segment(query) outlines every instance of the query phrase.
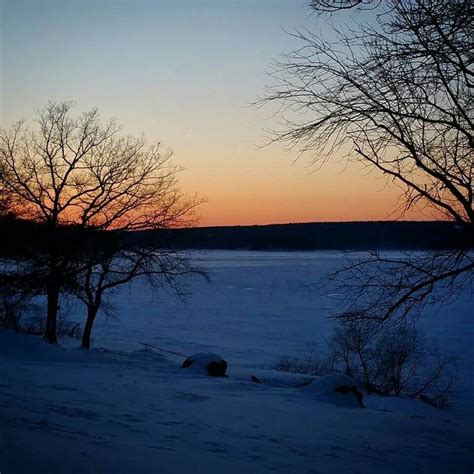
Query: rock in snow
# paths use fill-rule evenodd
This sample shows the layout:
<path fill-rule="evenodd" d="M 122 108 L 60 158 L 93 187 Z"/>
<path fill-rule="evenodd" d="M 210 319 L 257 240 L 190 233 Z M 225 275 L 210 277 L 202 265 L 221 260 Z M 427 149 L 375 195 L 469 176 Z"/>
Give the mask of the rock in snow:
<path fill-rule="evenodd" d="M 192 372 L 217 377 L 226 377 L 227 362 L 220 355 L 211 353 L 197 353 L 186 358 L 182 366 L 184 368 L 190 369 Z"/>
<path fill-rule="evenodd" d="M 363 398 L 362 392 L 358 388 L 356 382 L 348 376 L 343 374 L 330 374 L 332 375 L 322 376 L 302 389 L 303 392 L 315 398 L 322 400 L 332 401 L 338 404 L 363 406 L 362 400 Z"/>

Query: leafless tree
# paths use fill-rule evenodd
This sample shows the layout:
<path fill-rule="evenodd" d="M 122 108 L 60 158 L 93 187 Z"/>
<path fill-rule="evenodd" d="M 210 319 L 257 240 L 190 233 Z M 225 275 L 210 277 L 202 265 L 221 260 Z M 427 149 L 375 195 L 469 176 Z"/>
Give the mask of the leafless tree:
<path fill-rule="evenodd" d="M 415 318 L 419 316 L 426 305 L 437 305 L 450 303 L 465 289 L 473 294 L 474 257 L 471 252 L 460 249 L 406 253 L 399 257 L 378 252 L 347 257 L 345 265 L 340 269 L 325 276 L 314 285 L 319 288 L 330 287 L 332 292 L 340 295 L 340 307 L 336 316 L 344 316 L 348 311 L 358 319 L 373 319 L 383 322 L 390 319 L 401 321 L 406 318 Z"/>
<path fill-rule="evenodd" d="M 458 377 L 456 359 L 453 355 L 442 351 L 417 330 L 412 321 L 406 321 L 402 324 L 386 323 L 382 324 L 370 319 L 361 319 L 352 314 L 348 313 L 339 320 L 332 333 L 326 341 L 327 350 L 318 350 L 318 346 L 313 345 L 303 356 L 282 356 L 274 368 L 280 371 L 316 375 L 326 375 L 335 371 L 341 371 L 356 381 L 370 394 L 401 397 L 418 398 L 429 404 L 440 407 L 448 407 L 452 401 Z"/>
<path fill-rule="evenodd" d="M 383 395 L 406 396 L 410 398 L 422 398 L 425 402 L 442 407 L 448 405 L 457 381 L 456 358 L 450 354 L 441 352 L 437 346 L 426 339 L 415 327 L 412 323 L 380 325 L 371 320 L 354 319 L 349 313 L 345 318 L 340 320 L 331 338 L 327 341 L 331 360 L 335 368 L 341 368 L 349 375 L 361 381 L 369 394 L 374 393 Z"/>
<path fill-rule="evenodd" d="M 85 255 L 87 259 L 84 263 L 82 271 L 78 274 L 77 281 L 72 291 L 87 307 L 87 317 L 83 332 L 81 345 L 83 349 L 89 349 L 91 344 L 91 337 L 93 326 L 100 309 L 109 315 L 114 311 L 108 303 L 108 298 L 118 287 L 129 283 L 136 279 L 143 279 L 152 290 L 165 287 L 171 288 L 181 299 L 185 296 L 181 279 L 192 274 L 208 277 L 205 273 L 196 266 L 191 264 L 187 254 L 169 249 L 157 248 L 155 244 L 146 240 L 129 242 L 128 236 L 121 236 L 113 242 L 106 240 L 107 247 L 99 255 L 93 252 Z"/>
<path fill-rule="evenodd" d="M 1 182 L 13 197 L 13 206 L 18 215 L 44 224 L 48 230 L 48 241 L 43 264 L 46 268 L 47 320 L 45 337 L 50 342 L 56 342 L 56 325 L 59 296 L 65 284 L 72 285 L 81 269 L 76 262 L 92 264 L 81 252 L 89 249 L 77 241 L 78 249 L 71 249 L 72 244 L 64 241 L 64 233 L 60 230 L 68 227 L 78 230 L 70 233 L 83 240 L 102 232 L 113 231 L 118 232 L 162 229 L 189 222 L 192 217 L 192 210 L 198 203 L 197 197 L 187 198 L 180 192 L 177 183 L 177 175 L 180 169 L 171 163 L 171 152 L 162 150 L 159 142 L 148 147 L 143 137 L 124 136 L 114 119 L 103 124 L 96 109 L 76 117 L 71 114 L 72 103 L 50 103 L 40 112 L 35 129 L 29 130 L 22 120 L 10 129 L 0 131 L 0 160 L 3 172 Z"/>
<path fill-rule="evenodd" d="M 6 218 L 12 214 L 12 200 L 11 196 L 6 187 L 2 184 L 4 180 L 1 178 L 5 173 L 2 163 L 0 162 L 0 221 Z"/>
<path fill-rule="evenodd" d="M 300 49 L 285 56 L 273 69 L 274 83 L 263 103 L 278 102 L 283 120 L 282 126 L 272 132 L 272 141 L 283 141 L 305 153 L 310 153 L 313 164 L 321 164 L 336 155 L 355 160 L 379 171 L 403 190 L 400 210 L 404 212 L 413 206 L 432 213 L 439 218 L 454 221 L 463 235 L 463 244 L 454 250 L 430 253 L 394 260 L 375 255 L 367 260 L 347 265 L 350 276 L 356 278 L 345 288 L 351 290 L 350 300 L 362 301 L 356 297 L 363 295 L 367 300 L 367 306 L 361 305 L 356 313 L 385 319 L 395 316 L 403 316 L 420 309 L 429 300 L 438 302 L 446 297 L 446 292 L 436 293 L 438 287 L 449 292 L 472 284 L 474 261 L 468 250 L 474 242 L 473 175 L 473 128 L 474 42 L 472 34 L 474 7 L 470 0 L 387 0 L 377 3 L 377 14 L 370 23 L 338 28 L 336 40 L 331 42 L 307 30 L 293 34 L 303 43 Z M 320 11 L 322 6 L 361 6 L 363 2 L 336 2 L 314 1 L 312 7 Z"/>
<path fill-rule="evenodd" d="M 319 12 L 327 12 L 331 13 L 345 10 L 356 9 L 373 9 L 377 7 L 383 0 L 310 0 L 310 6 L 314 11 Z"/>

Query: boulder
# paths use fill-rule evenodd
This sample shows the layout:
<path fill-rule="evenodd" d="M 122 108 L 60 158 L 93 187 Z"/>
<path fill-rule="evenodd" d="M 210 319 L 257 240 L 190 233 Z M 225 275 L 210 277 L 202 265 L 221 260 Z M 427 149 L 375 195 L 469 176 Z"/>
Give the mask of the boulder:
<path fill-rule="evenodd" d="M 194 373 L 216 377 L 226 377 L 227 363 L 220 355 L 209 353 L 197 353 L 186 358 L 182 365 L 183 368 L 185 368 Z"/>

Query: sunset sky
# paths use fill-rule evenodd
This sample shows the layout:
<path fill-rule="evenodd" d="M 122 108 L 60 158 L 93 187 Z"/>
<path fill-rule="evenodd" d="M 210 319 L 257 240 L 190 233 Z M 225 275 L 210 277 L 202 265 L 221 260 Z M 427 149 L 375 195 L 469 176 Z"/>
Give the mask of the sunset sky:
<path fill-rule="evenodd" d="M 316 172 L 308 164 L 308 158 L 299 158 L 297 151 L 286 151 L 280 144 L 260 148 L 266 143 L 264 129 L 276 126 L 272 107 L 260 109 L 250 106 L 264 91 L 271 80 L 266 74 L 273 58 L 298 47 L 299 43 L 284 31 L 316 24 L 325 35 L 330 29 L 309 11 L 306 0 L 275 0 L 139 1 L 107 0 L 91 1 L 73 0 L 43 1 L 0 0 L 0 67 L 1 73 L 0 124 L 7 127 L 20 118 L 30 118 L 49 101 L 74 100 L 77 113 L 98 106 L 104 118 L 117 117 L 126 132 L 145 135 L 149 141 L 159 140 L 175 152 L 175 162 L 186 168 L 180 178 L 184 191 L 207 196 L 207 203 L 200 208 L 201 225 L 256 224 L 315 221 L 377 220 L 399 217 L 391 213 L 396 205 L 398 189 L 390 186 L 376 173 L 369 173 L 358 165 L 344 166 L 335 160 Z M 412 213 L 406 217 L 419 219 L 432 217 Z"/>

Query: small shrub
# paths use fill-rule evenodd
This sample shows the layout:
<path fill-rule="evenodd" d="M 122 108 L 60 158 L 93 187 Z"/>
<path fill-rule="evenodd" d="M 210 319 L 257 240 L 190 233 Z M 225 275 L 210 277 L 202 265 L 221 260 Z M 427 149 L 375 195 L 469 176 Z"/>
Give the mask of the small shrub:
<path fill-rule="evenodd" d="M 452 397 L 457 378 L 455 357 L 442 351 L 417 330 L 413 323 L 382 326 L 373 320 L 353 319 L 349 317 L 341 322 L 328 342 L 333 365 L 352 377 L 361 381 L 368 393 L 415 398 L 422 396 L 436 406 L 447 406 Z"/>
<path fill-rule="evenodd" d="M 0 305 L 0 327 L 9 328 L 21 333 L 36 335 L 44 335 L 45 329 L 45 321 L 44 308 L 33 302 L 33 298 L 23 293 L 16 293 L 3 291 Z M 66 336 L 80 339 L 83 335 L 79 324 L 68 319 L 68 315 L 69 311 L 66 312 L 60 315 L 57 321 L 57 334 L 60 336 Z"/>
<path fill-rule="evenodd" d="M 278 362 L 275 367 L 276 371 L 286 372 L 290 372 L 299 373 L 300 363 L 300 361 L 298 357 L 293 357 L 285 355 L 284 355 L 282 356 L 281 356 Z"/>
<path fill-rule="evenodd" d="M 22 293 L 16 293 L 3 291 L 0 306 L 0 327 L 3 327 L 13 329 L 18 332 L 22 330 L 25 319 L 34 317 L 37 311 L 37 306 L 33 304 L 30 297 Z"/>
<path fill-rule="evenodd" d="M 37 335 L 44 335 L 45 331 L 45 317 L 42 311 L 38 311 L 33 315 L 29 317 L 23 317 L 22 322 L 17 331 L 28 334 Z M 81 339 L 82 336 L 81 325 L 68 319 L 67 314 L 63 314 L 58 317 L 57 322 L 57 336 L 70 337 L 77 339 Z"/>
<path fill-rule="evenodd" d="M 307 344 L 307 348 L 302 357 L 294 357 L 285 355 L 281 357 L 275 368 L 277 371 L 314 375 L 322 375 L 328 373 L 327 360 L 319 357 L 318 347 L 315 343 Z"/>
<path fill-rule="evenodd" d="M 443 352 L 416 329 L 413 324 L 385 325 L 370 319 L 364 319 L 353 313 L 341 321 L 327 341 L 327 352 L 318 354 L 317 347 L 313 344 L 302 357 L 282 356 L 274 368 L 280 371 L 316 375 L 322 375 L 336 371 L 342 372 L 358 381 L 366 390 L 368 394 L 374 393 L 382 395 L 412 398 L 418 398 L 431 405 L 444 408 L 450 406 L 457 380 L 456 361 L 454 356 Z"/>

